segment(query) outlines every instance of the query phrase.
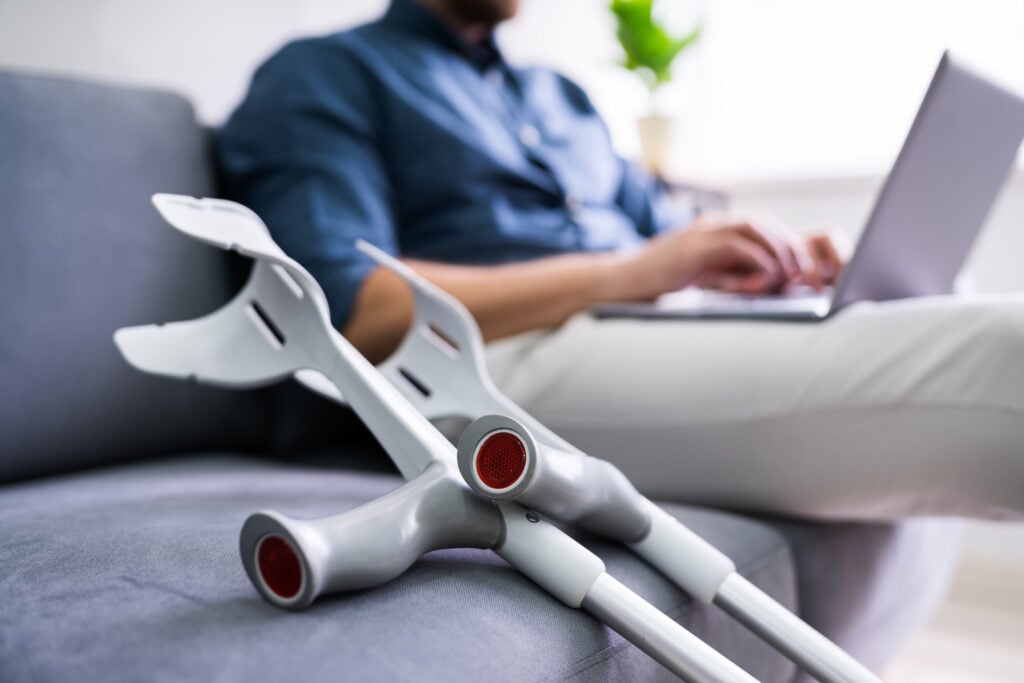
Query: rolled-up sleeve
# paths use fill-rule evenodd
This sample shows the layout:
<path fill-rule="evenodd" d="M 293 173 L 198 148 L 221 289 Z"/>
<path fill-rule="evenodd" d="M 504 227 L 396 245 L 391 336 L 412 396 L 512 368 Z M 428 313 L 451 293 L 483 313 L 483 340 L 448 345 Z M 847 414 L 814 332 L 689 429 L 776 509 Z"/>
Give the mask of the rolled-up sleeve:
<path fill-rule="evenodd" d="M 397 254 L 393 188 L 380 153 L 380 106 L 371 95 L 372 79 L 362 62 L 342 48 L 327 50 L 302 40 L 286 47 L 257 71 L 245 100 L 218 134 L 216 149 L 229 194 L 259 214 L 282 249 L 309 270 L 326 292 L 333 324 L 340 329 L 348 322 L 359 288 L 375 264 L 354 247 L 360 237 L 392 254 Z"/>

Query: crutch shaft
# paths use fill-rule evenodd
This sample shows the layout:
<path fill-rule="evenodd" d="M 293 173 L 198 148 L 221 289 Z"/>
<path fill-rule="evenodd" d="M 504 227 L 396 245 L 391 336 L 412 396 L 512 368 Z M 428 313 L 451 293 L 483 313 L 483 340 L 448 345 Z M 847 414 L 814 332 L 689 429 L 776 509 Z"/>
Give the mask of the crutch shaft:
<path fill-rule="evenodd" d="M 389 382 L 342 336 L 332 330 L 330 334 L 332 347 L 320 352 L 322 367 L 331 369 L 322 371 L 329 381 L 343 391 L 352 408 L 377 439 L 406 479 L 414 478 L 433 460 L 441 460 L 454 463 L 453 448 L 422 414 L 406 401 L 394 386 Z"/>
<path fill-rule="evenodd" d="M 880 679 L 840 648 L 782 606 L 739 574 L 734 573 L 724 581 L 713 602 L 789 657 L 816 678 L 824 683 L 882 683 Z"/>
<path fill-rule="evenodd" d="M 559 521 L 574 524 L 628 543 L 633 550 L 699 601 L 707 604 L 724 602 L 739 619 L 767 641 L 823 681 L 878 681 L 869 671 L 819 633 L 737 574 L 734 563 L 724 554 L 638 492 L 615 466 L 577 452 L 566 452 L 538 443 L 528 429 L 515 419 L 499 415 L 484 415 L 473 422 L 464 432 L 458 447 L 459 471 L 474 490 L 493 499 L 514 500 L 538 510 Z M 730 589 L 724 598 L 718 595 L 728 581 Z M 502 489 L 488 485 L 489 481 L 502 482 Z"/>
<path fill-rule="evenodd" d="M 663 613 L 639 597 L 607 573 L 598 577 L 582 604 L 584 609 L 627 639 L 682 679 L 699 683 L 724 681 L 751 682 L 755 679 Z"/>
<path fill-rule="evenodd" d="M 570 607 L 582 608 L 605 623 L 654 659 L 685 680 L 703 683 L 749 683 L 755 680 L 734 664 L 642 598 L 607 574 L 602 560 L 556 527 L 520 505 L 505 502 L 497 504 L 505 524 L 504 538 L 495 551 L 526 576 Z"/>

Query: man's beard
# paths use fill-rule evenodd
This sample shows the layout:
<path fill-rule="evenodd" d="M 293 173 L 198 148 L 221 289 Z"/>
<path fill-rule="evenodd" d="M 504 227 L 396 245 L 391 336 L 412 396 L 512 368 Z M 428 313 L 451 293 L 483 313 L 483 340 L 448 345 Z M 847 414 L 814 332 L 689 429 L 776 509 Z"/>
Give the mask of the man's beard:
<path fill-rule="evenodd" d="M 447 0 L 449 7 L 463 20 L 469 24 L 485 24 L 489 27 L 493 27 L 515 15 L 518 5 L 518 0 Z"/>

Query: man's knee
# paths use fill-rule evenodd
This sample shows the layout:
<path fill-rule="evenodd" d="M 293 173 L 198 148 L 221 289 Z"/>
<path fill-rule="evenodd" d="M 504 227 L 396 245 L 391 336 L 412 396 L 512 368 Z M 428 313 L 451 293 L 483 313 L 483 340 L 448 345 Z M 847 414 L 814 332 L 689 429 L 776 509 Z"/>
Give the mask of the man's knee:
<path fill-rule="evenodd" d="M 992 380 L 1004 375 L 1009 379 L 1021 379 L 1024 374 L 1024 311 L 1019 315 L 1010 314 L 1010 312 L 996 309 L 985 311 L 963 324 L 969 324 L 974 328 L 971 334 L 965 335 L 966 348 L 960 350 L 971 356 L 979 371 Z M 1020 391 L 1024 395 L 1024 384 L 1020 384 Z"/>
<path fill-rule="evenodd" d="M 970 333 L 962 336 L 963 344 L 955 353 L 957 357 L 950 358 L 947 371 L 954 373 L 954 401 L 977 404 L 995 408 L 1003 407 L 1017 409 L 1024 408 L 1024 311 L 1016 312 L 995 308 L 983 311 L 962 323 L 971 327 Z"/>

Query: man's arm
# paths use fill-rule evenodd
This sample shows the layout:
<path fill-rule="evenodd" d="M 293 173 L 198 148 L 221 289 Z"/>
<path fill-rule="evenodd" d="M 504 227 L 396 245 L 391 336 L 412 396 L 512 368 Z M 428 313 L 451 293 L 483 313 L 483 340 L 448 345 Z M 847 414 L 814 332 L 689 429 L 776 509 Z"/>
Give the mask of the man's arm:
<path fill-rule="evenodd" d="M 468 266 L 409 260 L 404 261 L 418 273 L 451 294 L 465 305 L 477 321 L 487 341 L 534 329 L 556 326 L 575 313 L 611 296 L 616 269 L 614 263 L 622 258 L 613 254 L 594 254 L 580 253 L 496 266 Z M 351 317 L 342 332 L 372 362 L 379 362 L 393 352 L 406 332 L 413 316 L 414 302 L 411 291 L 398 275 L 385 268 L 377 268 L 367 276 L 357 295 Z"/>
<path fill-rule="evenodd" d="M 746 293 L 767 292 L 801 276 L 791 245 L 770 231 L 769 226 L 725 217 L 700 218 L 687 230 L 670 231 L 654 237 L 636 251 L 621 253 L 577 253 L 500 266 L 464 266 L 410 260 L 405 262 L 414 270 L 461 301 L 475 317 L 487 341 L 535 329 L 552 327 L 597 303 L 650 299 L 708 277 L 719 287 Z M 366 277 L 357 295 L 351 317 L 342 332 L 370 361 L 379 362 L 395 350 L 411 323 L 414 304 L 411 292 L 396 274 L 379 267 Z"/>

